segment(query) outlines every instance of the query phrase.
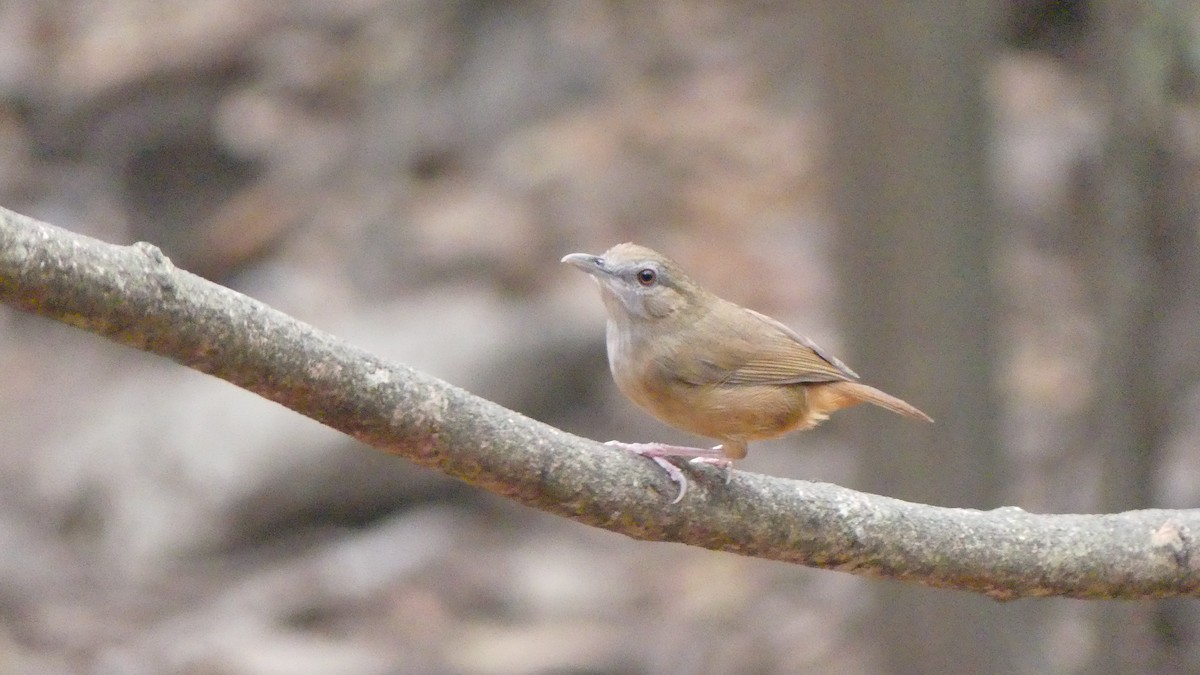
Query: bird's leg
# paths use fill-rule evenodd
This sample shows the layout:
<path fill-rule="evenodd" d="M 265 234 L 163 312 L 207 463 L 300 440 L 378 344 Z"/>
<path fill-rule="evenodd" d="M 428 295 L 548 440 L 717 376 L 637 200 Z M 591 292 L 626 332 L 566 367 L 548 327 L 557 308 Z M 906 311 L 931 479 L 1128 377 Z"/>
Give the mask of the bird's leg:
<path fill-rule="evenodd" d="M 666 458 L 672 457 L 687 457 L 690 463 L 702 463 L 726 468 L 726 483 L 729 479 L 729 468 L 732 463 L 722 452 L 722 445 L 711 448 L 701 448 L 653 443 L 626 443 L 610 440 L 606 445 L 622 448 L 633 453 L 650 459 L 663 469 L 672 480 L 680 486 L 680 491 L 672 503 L 679 503 L 687 492 L 687 479 L 681 470 Z"/>

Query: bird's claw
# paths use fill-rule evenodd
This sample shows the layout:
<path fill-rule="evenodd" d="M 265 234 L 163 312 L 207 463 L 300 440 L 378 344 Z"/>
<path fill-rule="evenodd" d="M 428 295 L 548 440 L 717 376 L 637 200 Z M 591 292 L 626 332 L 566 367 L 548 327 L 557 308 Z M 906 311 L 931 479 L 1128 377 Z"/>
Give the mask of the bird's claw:
<path fill-rule="evenodd" d="M 676 504 L 680 502 L 686 494 L 688 487 L 688 481 L 681 469 L 680 469 L 664 457 L 660 457 L 652 456 L 651 459 L 666 472 L 670 479 L 679 485 L 679 491 L 675 499 L 672 500 L 671 504 Z"/>
<path fill-rule="evenodd" d="M 729 484 L 731 480 L 732 470 L 732 460 L 722 457 L 694 457 L 689 460 L 689 463 L 695 465 L 708 465 L 717 467 L 723 470 L 725 483 Z"/>
<path fill-rule="evenodd" d="M 676 504 L 680 502 L 688 491 L 688 480 L 681 469 L 668 460 L 665 456 L 654 454 L 661 447 L 654 444 L 645 444 L 627 443 L 614 440 L 609 440 L 605 445 L 623 448 L 633 453 L 650 459 L 664 471 L 673 482 L 679 485 L 679 491 L 676 497 L 670 504 Z"/>

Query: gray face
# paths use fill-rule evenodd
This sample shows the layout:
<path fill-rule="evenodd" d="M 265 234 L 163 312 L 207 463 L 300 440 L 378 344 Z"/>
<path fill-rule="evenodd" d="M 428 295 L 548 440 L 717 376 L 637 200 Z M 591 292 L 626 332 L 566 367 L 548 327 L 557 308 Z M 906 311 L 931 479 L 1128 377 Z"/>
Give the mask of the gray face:
<path fill-rule="evenodd" d="M 611 320 L 623 323 L 659 319 L 670 315 L 687 305 L 688 297 L 683 291 L 690 283 L 671 261 L 649 249 L 631 244 L 619 244 L 600 256 L 585 254 L 571 254 L 562 259 L 592 276 L 598 284 Z"/>

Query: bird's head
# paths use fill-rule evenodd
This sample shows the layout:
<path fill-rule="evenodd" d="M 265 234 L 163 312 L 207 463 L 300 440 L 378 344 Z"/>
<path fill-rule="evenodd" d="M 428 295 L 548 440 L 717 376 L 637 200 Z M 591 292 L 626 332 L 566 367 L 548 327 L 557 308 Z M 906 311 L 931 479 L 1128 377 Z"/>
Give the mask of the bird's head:
<path fill-rule="evenodd" d="M 599 286 L 610 318 L 615 321 L 650 321 L 674 316 L 693 305 L 703 291 L 687 277 L 673 260 L 651 249 L 631 243 L 617 244 L 601 255 L 576 253 L 565 256 L 562 261 L 578 268 L 592 276 Z"/>

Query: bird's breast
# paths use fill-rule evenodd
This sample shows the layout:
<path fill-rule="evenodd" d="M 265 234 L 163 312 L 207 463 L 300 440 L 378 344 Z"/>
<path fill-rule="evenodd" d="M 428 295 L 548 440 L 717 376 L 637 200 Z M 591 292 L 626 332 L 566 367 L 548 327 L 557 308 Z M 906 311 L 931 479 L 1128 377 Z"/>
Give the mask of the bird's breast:
<path fill-rule="evenodd" d="M 776 437 L 806 425 L 809 409 L 805 385 L 770 385 L 740 386 L 720 384 L 697 384 L 683 380 L 673 368 L 679 368 L 678 355 L 662 359 L 661 346 L 637 340 L 637 333 L 611 325 L 606 335 L 610 369 L 615 382 L 624 395 L 662 421 L 676 428 L 703 436 L 723 440 L 754 440 Z"/>

